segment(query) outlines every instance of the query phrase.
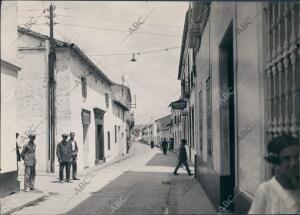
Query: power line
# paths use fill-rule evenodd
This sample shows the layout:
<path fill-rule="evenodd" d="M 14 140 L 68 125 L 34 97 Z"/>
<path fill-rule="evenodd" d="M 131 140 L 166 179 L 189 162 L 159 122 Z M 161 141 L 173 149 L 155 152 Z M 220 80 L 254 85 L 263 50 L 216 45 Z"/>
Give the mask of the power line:
<path fill-rule="evenodd" d="M 69 8 L 57 7 L 57 9 L 70 10 L 82 11 L 91 12 L 95 12 L 100 13 L 98 12 L 102 13 L 111 14 L 114 12 L 110 12 L 98 10 L 91 10 L 81 9 Z M 171 16 L 168 17 L 164 16 L 152 16 L 150 17 L 161 19 L 174 19 L 179 17 Z M 126 13 L 117 13 L 120 14 L 135 16 L 144 16 L 144 14 L 127 13 Z"/>
<path fill-rule="evenodd" d="M 126 21 L 128 22 L 122 21 L 114 21 L 106 19 L 99 18 L 95 17 L 89 17 L 91 18 L 86 18 L 84 19 L 91 20 L 98 20 L 106 22 L 120 23 L 124 23 L 129 24 L 132 22 Z M 182 26 L 177 25 L 171 25 L 159 24 L 149 23 L 148 24 L 144 24 L 142 25 L 156 26 L 169 27 L 178 28 Z M 57 14 L 56 15 L 56 16 L 68 18 L 81 19 L 82 19 L 82 17 L 72 16 Z"/>
<path fill-rule="evenodd" d="M 114 29 L 108 28 L 104 28 L 92 26 L 79 25 L 63 23 L 56 23 L 58 24 L 68 26 L 78 27 L 85 28 L 93 29 L 98 30 L 112 31 L 117 32 L 124 32 L 128 33 L 128 30 Z M 182 36 L 177 35 L 167 34 L 163 34 L 148 32 L 150 33 L 144 32 L 135 32 L 136 34 L 151 35 L 157 36 L 174 37 L 178 37 L 178 38 Z"/>
<path fill-rule="evenodd" d="M 173 49 L 177 49 L 181 47 L 182 46 L 174 46 L 176 47 L 164 48 L 154 50 L 146 51 L 138 52 L 123 53 L 119 53 L 103 54 L 88 54 L 91 56 L 103 56 L 101 57 L 108 56 L 122 56 L 127 55 L 125 56 L 132 55 L 134 53 L 137 55 L 142 55 L 158 52 L 168 51 Z"/>
<path fill-rule="evenodd" d="M 49 11 L 47 9 L 43 9 L 39 16 L 34 19 L 34 17 L 31 17 L 30 21 L 31 22 L 27 24 L 31 24 L 29 25 L 31 26 L 37 23 L 38 19 L 47 11 Z M 23 34 L 20 34 L 12 43 L 12 44 L 16 42 Z"/>

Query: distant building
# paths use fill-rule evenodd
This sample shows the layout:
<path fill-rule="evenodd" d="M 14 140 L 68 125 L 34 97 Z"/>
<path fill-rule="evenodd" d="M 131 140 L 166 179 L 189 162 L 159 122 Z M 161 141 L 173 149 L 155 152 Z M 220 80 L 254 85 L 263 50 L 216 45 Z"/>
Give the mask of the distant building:
<path fill-rule="evenodd" d="M 1 85 L 1 112 L 1 126 L 0 133 L 1 131 L 0 152 L 0 198 L 7 195 L 20 190 L 20 183 L 18 180 L 17 162 L 16 149 L 16 119 L 16 98 L 15 94 L 18 83 L 18 77 L 20 74 L 21 67 L 17 59 L 17 40 L 18 36 L 17 31 L 17 7 L 18 3 L 13 1 L 2 1 L 1 4 L 1 73 L 0 77 Z"/>
<path fill-rule="evenodd" d="M 134 125 L 134 117 L 133 112 L 129 111 L 131 110 L 131 105 L 132 99 L 131 95 L 130 88 L 126 86 L 118 84 L 115 84 L 112 86 L 113 96 L 112 102 L 113 106 L 113 113 L 116 117 L 115 118 L 115 122 L 114 126 L 115 130 L 114 129 L 115 135 L 115 143 L 118 143 L 119 147 L 119 151 L 120 155 L 123 155 L 129 152 L 129 150 L 131 147 L 131 131 Z"/>
<path fill-rule="evenodd" d="M 49 106 L 48 95 L 48 67 L 49 37 L 23 28 L 19 28 L 19 34 L 22 35 L 19 42 L 19 58 L 24 67 L 24 72 L 20 77 L 18 84 L 17 95 L 18 99 L 17 108 L 17 113 L 21 123 L 18 123 L 18 131 L 22 134 L 29 130 L 37 134 L 37 167 L 38 171 L 51 171 L 54 166 L 57 171 L 58 164 L 55 152 L 56 145 L 61 139 L 61 134 L 67 132 L 75 131 L 75 139 L 77 140 L 79 149 L 78 156 L 78 169 L 81 170 L 85 168 L 92 167 L 97 164 L 111 160 L 121 155 L 126 143 L 126 124 L 124 114 L 128 109 L 127 104 L 123 105 L 115 96 L 112 89 L 115 84 L 74 44 L 70 44 L 59 40 L 55 40 L 56 51 L 55 70 L 55 107 L 53 111 L 55 113 L 54 134 L 49 133 L 49 119 L 48 110 Z M 54 143 L 49 138 L 54 139 Z"/>
<path fill-rule="evenodd" d="M 169 149 L 174 149 L 174 140 L 172 130 L 173 121 L 172 120 L 172 114 L 170 114 L 168 115 L 163 117 L 155 120 L 154 122 L 156 125 L 156 139 L 155 137 L 156 144 L 160 144 L 165 138 L 168 141 L 169 145 Z"/>
<path fill-rule="evenodd" d="M 172 110 L 172 121 L 173 123 L 172 130 L 174 142 L 174 150 L 177 151 L 178 151 L 181 143 L 181 139 L 183 139 L 182 132 L 182 115 L 181 110 L 173 109 Z"/>

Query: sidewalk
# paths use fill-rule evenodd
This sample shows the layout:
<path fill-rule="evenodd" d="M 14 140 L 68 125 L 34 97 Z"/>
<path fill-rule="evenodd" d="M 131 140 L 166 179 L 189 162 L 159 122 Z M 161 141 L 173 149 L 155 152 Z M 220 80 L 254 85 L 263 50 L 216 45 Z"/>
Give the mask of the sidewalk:
<path fill-rule="evenodd" d="M 207 214 L 205 215 L 212 214 L 217 214 L 217 213 L 202 187 L 197 180 L 192 177 L 185 174 L 177 176 L 171 175 L 171 185 L 169 193 L 169 203 L 168 214 Z"/>
<path fill-rule="evenodd" d="M 184 168 L 179 168 L 177 176 L 173 175 L 173 171 L 177 162 L 177 152 L 171 151 L 173 153 L 167 153 L 167 156 L 165 156 L 161 153 L 155 155 L 151 160 L 147 162 L 146 166 L 160 166 L 169 167 L 169 177 L 168 181 L 164 181 L 163 184 L 170 185 L 168 196 L 168 207 L 164 213 L 165 214 L 175 215 L 176 214 L 180 215 L 193 214 L 217 214 L 217 213 L 208 197 L 200 184 L 193 176 L 188 176 Z M 188 161 L 191 170 L 194 174 L 194 167 L 190 161 Z"/>
<path fill-rule="evenodd" d="M 36 186 L 37 190 L 29 192 L 23 192 L 24 180 L 24 171 L 22 167 L 19 170 L 20 173 L 18 178 L 20 182 L 21 190 L 20 192 L 10 195 L 0 199 L 0 214 L 4 215 L 12 213 L 22 209 L 25 207 L 32 205 L 40 201 L 46 200 L 49 196 L 54 195 L 60 194 L 62 192 L 61 185 L 58 180 L 58 173 L 52 173 L 38 172 L 36 178 Z M 80 179 L 81 179 L 88 175 L 92 174 L 115 163 L 117 163 L 124 159 L 131 157 L 134 153 L 130 153 L 123 156 L 117 158 L 111 161 L 104 163 L 98 165 L 84 170 L 77 173 Z M 73 181 L 73 183 L 67 184 L 65 182 L 63 193 L 74 193 L 74 186 L 82 181 Z"/>

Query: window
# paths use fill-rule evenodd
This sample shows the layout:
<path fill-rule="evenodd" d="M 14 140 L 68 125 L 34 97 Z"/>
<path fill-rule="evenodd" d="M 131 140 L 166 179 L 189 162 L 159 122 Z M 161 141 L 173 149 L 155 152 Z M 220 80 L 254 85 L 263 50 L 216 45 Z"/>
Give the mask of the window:
<path fill-rule="evenodd" d="M 265 36 L 266 40 L 264 44 L 265 53 L 261 56 L 265 56 L 264 62 L 265 82 L 265 109 L 267 126 L 266 127 L 266 133 L 268 136 L 268 140 L 271 140 L 277 136 L 284 134 L 290 134 L 296 137 L 299 136 L 299 117 L 297 117 L 300 107 L 299 99 L 300 95 L 299 87 L 300 79 L 299 73 L 300 67 L 299 57 L 297 57 L 297 51 L 299 55 L 299 42 L 297 45 L 297 37 L 299 38 L 300 29 L 299 28 L 299 16 L 300 8 L 299 4 L 291 3 L 268 2 L 264 4 Z M 272 177 L 275 173 L 274 166 L 267 174 L 267 177 Z M 284 50 L 284 55 L 275 50 Z M 279 64 L 283 65 L 280 71 L 278 68 Z M 281 59 L 275 62 L 273 59 Z"/>
<path fill-rule="evenodd" d="M 207 147 L 208 161 L 211 162 L 212 150 L 213 152 L 212 143 L 212 115 L 211 117 L 212 113 L 211 89 L 211 79 L 210 74 L 206 81 L 206 106 L 207 114 L 206 112 L 207 120 Z"/>
<path fill-rule="evenodd" d="M 107 93 L 105 93 L 105 98 L 106 108 L 109 108 L 109 94 Z"/>
<path fill-rule="evenodd" d="M 118 140 L 119 138 L 119 134 L 121 133 L 120 128 L 122 127 L 118 126 Z M 121 141 L 120 142 L 121 144 Z"/>
<path fill-rule="evenodd" d="M 120 117 L 120 108 L 118 106 L 117 109 L 118 117 Z"/>
<path fill-rule="evenodd" d="M 202 95 L 202 91 L 200 91 L 199 94 L 199 135 L 200 141 L 199 139 L 200 147 L 200 153 L 201 151 L 200 155 L 202 153 L 203 149 L 203 106 Z"/>
<path fill-rule="evenodd" d="M 107 132 L 108 144 L 108 150 L 112 149 L 111 148 L 110 143 L 110 131 Z"/>
<path fill-rule="evenodd" d="M 83 98 L 87 98 L 87 78 L 83 76 L 82 75 L 81 80 L 82 92 L 82 96 Z"/>
<path fill-rule="evenodd" d="M 117 143 L 117 125 L 115 125 L 115 143 Z"/>

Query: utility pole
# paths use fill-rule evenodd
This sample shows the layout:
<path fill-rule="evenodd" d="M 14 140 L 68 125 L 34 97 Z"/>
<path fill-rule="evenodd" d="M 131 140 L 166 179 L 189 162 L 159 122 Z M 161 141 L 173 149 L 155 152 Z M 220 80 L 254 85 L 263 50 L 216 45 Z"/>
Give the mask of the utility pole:
<path fill-rule="evenodd" d="M 55 164 L 54 166 L 55 158 L 55 82 L 54 68 L 55 58 L 55 46 L 53 34 L 53 5 L 51 4 L 49 9 L 50 13 L 50 48 L 48 58 L 48 70 L 49 68 L 48 76 L 49 80 L 48 81 L 48 149 L 49 149 L 48 153 L 48 157 L 50 164 L 50 172 L 55 172 Z"/>

